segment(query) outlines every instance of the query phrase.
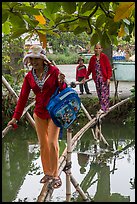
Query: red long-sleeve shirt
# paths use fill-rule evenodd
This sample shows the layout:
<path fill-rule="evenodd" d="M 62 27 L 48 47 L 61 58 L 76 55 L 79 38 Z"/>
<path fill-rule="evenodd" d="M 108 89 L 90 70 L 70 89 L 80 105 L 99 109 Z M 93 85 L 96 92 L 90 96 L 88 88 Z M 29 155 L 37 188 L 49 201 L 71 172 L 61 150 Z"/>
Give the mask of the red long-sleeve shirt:
<path fill-rule="evenodd" d="M 88 77 L 86 77 L 87 73 L 87 69 L 85 65 L 84 64 L 82 65 L 78 65 L 76 68 L 76 80 L 77 82 L 79 77 L 84 77 L 88 79 Z"/>
<path fill-rule="evenodd" d="M 67 84 L 65 83 L 60 83 L 58 80 L 58 76 L 60 72 L 58 68 L 55 66 L 49 65 L 49 69 L 47 75 L 48 76 L 49 74 L 49 77 L 45 82 L 42 89 L 37 85 L 34 79 L 32 72 L 32 70 L 28 72 L 24 79 L 19 98 L 14 112 L 13 117 L 19 120 L 22 114 L 28 99 L 28 98 L 31 88 L 36 96 L 35 99 L 36 100 L 34 112 L 35 112 L 37 116 L 43 119 L 50 118 L 50 116 L 47 110 L 46 111 L 46 106 L 48 103 L 50 99 L 50 98 L 55 91 L 57 87 L 60 87 L 60 90 L 62 90 L 67 87 Z"/>
<path fill-rule="evenodd" d="M 103 79 L 103 81 L 107 81 L 106 80 L 111 78 L 112 74 L 112 68 L 111 66 L 108 58 L 107 55 L 106 55 L 103 53 L 101 53 L 100 56 L 100 65 L 102 73 Z M 87 76 L 89 76 L 92 72 L 92 77 L 95 82 L 96 79 L 96 74 L 95 67 L 96 61 L 96 57 L 94 54 L 90 59 L 88 67 Z"/>

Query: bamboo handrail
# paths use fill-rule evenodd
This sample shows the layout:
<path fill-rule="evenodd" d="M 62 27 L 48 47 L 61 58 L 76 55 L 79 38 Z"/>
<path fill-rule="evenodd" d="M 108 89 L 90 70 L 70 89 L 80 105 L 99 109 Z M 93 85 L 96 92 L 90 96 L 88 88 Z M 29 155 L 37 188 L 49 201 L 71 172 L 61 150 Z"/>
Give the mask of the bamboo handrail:
<path fill-rule="evenodd" d="M 10 125 L 6 127 L 2 132 L 2 139 L 9 131 L 9 130 L 13 129 L 12 125 Z M 29 109 L 31 107 L 34 105 L 35 101 L 34 101 L 25 108 L 21 117 L 22 118 L 26 113 Z M 31 118 L 30 117 L 30 119 L 31 119 Z"/>
<path fill-rule="evenodd" d="M 84 84 L 83 83 L 81 80 L 80 82 L 76 81 L 74 82 L 76 86 L 80 84 Z M 85 82 L 88 82 L 94 79 L 90 78 L 89 79 L 85 79 Z M 71 83 L 73 82 L 68 83 L 69 86 L 71 86 Z"/>
<path fill-rule="evenodd" d="M 17 102 L 19 97 L 18 96 L 16 93 L 4 77 L 3 75 L 2 78 L 2 82 L 10 93 L 15 97 L 16 102 Z M 24 108 L 24 111 L 23 116 L 25 114 L 28 121 L 29 121 L 33 128 L 35 128 L 35 123 L 33 119 L 29 113 L 27 112 L 29 108 L 33 105 L 34 102 L 32 102 L 32 105 L 31 103 L 28 107 L 27 106 L 25 110 Z M 8 131 L 12 129 L 12 128 L 11 124 L 10 126 L 7 126 L 2 132 L 2 139 L 8 132 Z"/>

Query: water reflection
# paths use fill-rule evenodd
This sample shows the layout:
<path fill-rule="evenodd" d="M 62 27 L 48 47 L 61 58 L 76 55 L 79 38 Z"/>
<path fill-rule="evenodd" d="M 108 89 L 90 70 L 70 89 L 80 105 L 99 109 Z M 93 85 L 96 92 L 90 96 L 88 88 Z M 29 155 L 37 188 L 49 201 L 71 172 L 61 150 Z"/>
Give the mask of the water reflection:
<path fill-rule="evenodd" d="M 8 202 L 12 201 L 16 196 L 16 194 L 18 190 L 22 184 L 24 180 L 25 175 L 27 174 L 30 168 L 31 163 L 34 158 L 36 154 L 35 149 L 35 145 L 30 144 L 36 141 L 35 134 L 34 130 L 30 128 L 31 129 L 25 129 L 22 127 L 18 128 L 15 133 L 13 130 L 10 134 L 7 134 L 3 140 L 2 147 L 2 200 Z"/>
<path fill-rule="evenodd" d="M 110 125 L 105 124 L 102 128 L 102 132 L 110 146 L 107 150 L 102 142 L 96 144 L 93 138 L 91 130 L 88 130 L 82 137 L 78 143 L 72 155 L 72 173 L 84 191 L 94 202 L 134 202 L 135 182 L 134 184 L 135 174 L 134 154 L 135 146 L 134 139 L 135 135 L 134 128 L 109 124 Z M 39 160 L 39 149 L 37 141 L 37 137 L 35 131 L 30 127 L 27 129 L 23 127 L 19 127 L 15 132 L 13 131 L 6 135 L 2 142 L 2 201 L 5 202 L 17 201 L 28 202 L 27 194 L 31 194 L 31 191 L 35 189 L 30 199 L 32 201 L 36 200 L 42 186 L 39 183 L 39 174 L 41 177 L 42 171 Z M 64 174 L 61 174 L 63 184 L 61 188 L 55 191 L 52 198 L 53 202 L 65 201 L 65 178 L 63 178 Z M 73 188 L 72 195 L 72 201 L 77 202 L 82 201 L 81 197 L 76 194 L 76 190 Z M 67 143 L 63 140 L 60 143 L 60 154 L 62 153 Z M 20 188 L 24 192 L 24 196 L 19 192 Z M 35 176 L 37 177 L 37 181 L 35 180 Z M 33 185 L 35 188 L 31 189 Z"/>
<path fill-rule="evenodd" d="M 113 137 L 107 137 L 107 142 L 109 143 L 109 147 L 110 148 L 106 149 L 104 143 L 102 142 L 97 143 L 91 139 L 91 134 L 89 130 L 86 134 L 86 137 L 82 137 L 77 146 L 75 150 L 77 153 L 78 163 L 81 167 L 80 168 L 80 173 L 85 175 L 80 185 L 83 190 L 87 193 L 91 201 L 98 202 L 132 202 L 134 198 L 130 198 L 129 194 L 128 196 L 129 191 L 135 187 L 134 178 L 134 169 L 131 170 L 132 178 L 130 175 L 126 186 L 128 187 L 128 191 L 126 192 L 126 196 L 121 194 L 118 190 L 115 192 L 111 193 L 112 183 L 112 178 L 115 177 L 119 174 L 121 175 L 128 172 L 130 168 L 125 169 L 123 164 L 122 174 L 116 164 L 122 159 L 126 158 L 128 163 L 131 165 L 130 163 L 134 162 L 134 158 L 132 154 L 135 149 L 134 129 L 130 128 L 125 132 L 118 128 L 114 129 L 111 129 L 111 131 L 107 131 L 105 135 L 112 133 Z M 117 179 L 116 186 L 120 185 L 124 190 L 123 183 L 125 182 L 121 182 Z M 93 189 L 94 186 L 94 193 L 89 193 L 90 189 Z M 81 201 L 81 197 L 78 195 L 77 202 Z M 89 170 L 90 171 L 86 172 L 87 166 L 89 166 Z M 124 180 L 124 175 L 121 179 L 121 181 Z M 104 132 L 107 130 L 105 129 L 102 131 Z M 126 179 L 126 181 L 128 177 L 128 173 Z M 110 123 L 109 125 L 108 127 L 110 127 Z M 133 168 L 136 166 L 132 167 Z"/>

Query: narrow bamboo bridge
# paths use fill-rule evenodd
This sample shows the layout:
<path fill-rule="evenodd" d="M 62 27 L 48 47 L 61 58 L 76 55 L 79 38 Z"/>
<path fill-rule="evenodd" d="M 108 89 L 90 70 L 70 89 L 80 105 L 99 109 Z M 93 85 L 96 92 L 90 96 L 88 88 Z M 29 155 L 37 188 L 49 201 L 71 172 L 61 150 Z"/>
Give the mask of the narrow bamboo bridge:
<path fill-rule="evenodd" d="M 128 101 L 132 99 L 129 97 L 125 99 L 121 101 L 120 101 L 109 108 L 109 111 L 100 115 L 97 112 L 96 116 L 92 117 L 90 115 L 82 103 L 81 102 L 81 107 L 83 111 L 87 118 L 88 118 L 89 122 L 83 127 L 72 137 L 72 132 L 71 128 L 67 129 L 67 145 L 59 159 L 59 176 L 63 170 L 66 174 L 66 201 L 69 202 L 71 201 L 71 182 L 77 191 L 81 196 L 83 200 L 88 202 L 89 200 L 86 195 L 81 188 L 79 184 L 75 179 L 71 173 L 71 154 L 75 147 L 76 147 L 77 143 L 84 134 L 89 128 L 91 128 L 93 136 L 96 141 L 98 140 L 103 141 L 107 148 L 107 146 L 109 146 L 108 142 L 106 140 L 101 131 L 101 122 L 100 124 L 101 119 L 107 115 L 107 114 Z M 52 182 L 48 182 L 44 184 L 38 197 L 37 202 L 49 202 L 53 193 L 54 189 L 52 186 Z M 23 112 L 22 117 L 25 116 L 26 118 L 35 129 L 35 122 L 31 116 L 28 111 L 35 103 L 35 101 L 34 101 L 26 107 Z M 16 103 L 18 99 L 18 96 L 11 86 L 10 85 L 2 75 L 2 82 L 10 94 L 14 96 Z M 13 128 L 10 124 L 10 126 L 6 127 L 2 132 L 2 138 Z M 89 81 L 93 79 L 89 79 L 85 81 Z M 77 81 L 76 85 L 77 85 L 81 82 L 78 83 Z"/>

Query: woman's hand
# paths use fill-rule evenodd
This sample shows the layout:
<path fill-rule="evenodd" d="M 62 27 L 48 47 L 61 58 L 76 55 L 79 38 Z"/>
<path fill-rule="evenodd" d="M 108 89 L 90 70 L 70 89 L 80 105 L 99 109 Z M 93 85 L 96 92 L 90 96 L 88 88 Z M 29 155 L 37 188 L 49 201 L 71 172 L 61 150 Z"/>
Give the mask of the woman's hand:
<path fill-rule="evenodd" d="M 86 78 L 84 77 L 81 82 L 84 84 L 85 84 L 85 82 Z"/>
<path fill-rule="evenodd" d="M 12 125 L 12 126 L 16 125 L 17 122 L 15 118 L 11 118 L 13 119 L 9 121 L 7 125 L 7 126 Z"/>
<path fill-rule="evenodd" d="M 107 87 L 110 83 L 110 79 L 107 79 Z"/>
<path fill-rule="evenodd" d="M 62 73 L 61 72 L 58 76 L 58 79 L 60 83 L 63 83 L 65 78 L 65 75 Z"/>

